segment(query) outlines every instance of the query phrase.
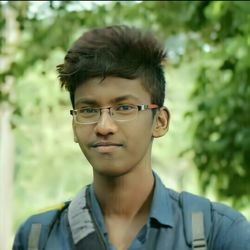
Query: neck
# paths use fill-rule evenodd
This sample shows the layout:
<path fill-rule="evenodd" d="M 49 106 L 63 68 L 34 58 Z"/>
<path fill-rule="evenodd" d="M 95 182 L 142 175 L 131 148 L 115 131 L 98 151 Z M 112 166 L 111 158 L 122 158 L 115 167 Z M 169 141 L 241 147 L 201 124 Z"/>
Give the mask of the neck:
<path fill-rule="evenodd" d="M 94 173 L 94 187 L 96 195 L 102 209 L 103 213 L 105 217 L 113 216 L 117 216 L 125 218 L 131 218 L 137 215 L 142 214 L 149 213 L 153 190 L 154 183 L 154 179 L 151 168 L 147 168 L 142 171 L 139 170 L 135 172 L 128 173 L 122 176 L 116 177 L 104 177 Z"/>

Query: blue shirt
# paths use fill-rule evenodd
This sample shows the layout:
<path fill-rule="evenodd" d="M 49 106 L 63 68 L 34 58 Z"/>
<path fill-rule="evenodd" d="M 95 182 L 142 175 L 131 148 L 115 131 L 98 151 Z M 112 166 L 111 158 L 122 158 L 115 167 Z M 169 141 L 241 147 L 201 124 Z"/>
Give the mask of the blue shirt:
<path fill-rule="evenodd" d="M 155 181 L 154 192 L 149 217 L 147 222 L 132 242 L 128 250 L 134 250 L 145 249 L 147 241 L 154 239 L 154 250 L 176 249 L 180 250 L 185 249 L 189 249 L 186 243 L 184 232 L 184 226 L 183 222 L 182 209 L 179 204 L 179 194 L 165 187 L 158 176 L 154 173 Z M 214 250 L 218 249 L 233 250 L 250 250 L 250 225 L 242 215 L 239 212 L 235 220 L 235 214 L 237 212 L 221 204 L 212 203 L 212 216 L 214 220 L 208 243 L 208 249 Z M 115 250 L 115 247 L 110 244 L 108 240 L 108 234 L 100 207 L 95 194 L 93 186 L 90 187 L 90 198 L 94 216 L 107 244 L 111 250 Z M 151 232 L 155 236 L 149 240 Z M 234 212 L 234 216 L 230 215 Z"/>
<path fill-rule="evenodd" d="M 115 248 L 111 246 L 108 240 L 108 235 L 101 210 L 94 193 L 93 187 L 87 187 L 82 189 L 72 201 L 66 203 L 60 208 L 50 210 L 30 217 L 21 225 L 16 235 L 12 250 L 40 249 L 38 250 L 70 250 L 74 249 L 89 250 L 114 250 Z M 181 202 L 183 196 L 176 192 L 165 187 L 162 183 L 159 177 L 155 174 L 155 180 L 153 197 L 149 216 L 146 224 L 138 234 L 130 245 L 129 250 L 191 250 L 190 241 L 187 241 L 187 227 L 189 230 L 191 226 L 188 222 L 185 228 L 184 224 L 186 222 L 185 217 L 186 212 L 190 206 L 190 202 L 195 205 L 200 209 L 200 201 L 205 199 L 199 197 L 193 198 L 186 203 Z M 250 225 L 243 215 L 224 205 L 208 201 L 208 206 L 209 216 L 204 216 L 210 220 L 207 241 L 207 250 L 250 250 Z"/>

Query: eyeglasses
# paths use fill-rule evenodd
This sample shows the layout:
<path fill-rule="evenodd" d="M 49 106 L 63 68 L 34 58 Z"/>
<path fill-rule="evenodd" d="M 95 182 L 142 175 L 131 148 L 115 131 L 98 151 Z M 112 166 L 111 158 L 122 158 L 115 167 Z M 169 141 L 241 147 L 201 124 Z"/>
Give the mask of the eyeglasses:
<path fill-rule="evenodd" d="M 98 107 L 100 108 L 90 106 L 81 108 L 80 109 L 70 110 L 70 113 L 73 117 L 75 122 L 79 124 L 93 124 L 98 122 L 102 113 L 102 110 L 108 110 L 109 114 L 112 118 L 112 119 L 116 121 L 123 122 L 130 121 L 136 118 L 139 111 L 142 111 L 151 109 L 155 109 L 159 108 L 159 106 L 155 104 L 151 104 L 147 105 L 143 104 L 143 105 L 121 104 L 123 105 L 119 105 L 108 107 Z"/>

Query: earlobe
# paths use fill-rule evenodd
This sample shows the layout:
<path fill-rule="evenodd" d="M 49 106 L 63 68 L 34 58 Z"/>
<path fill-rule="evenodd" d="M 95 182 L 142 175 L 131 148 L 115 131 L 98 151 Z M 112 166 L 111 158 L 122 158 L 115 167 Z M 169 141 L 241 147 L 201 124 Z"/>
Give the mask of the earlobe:
<path fill-rule="evenodd" d="M 164 135 L 165 135 L 168 130 L 169 126 L 170 114 L 167 108 L 162 106 L 158 114 L 155 115 L 157 115 L 154 128 L 153 131 L 153 137 L 156 138 L 160 137 Z"/>

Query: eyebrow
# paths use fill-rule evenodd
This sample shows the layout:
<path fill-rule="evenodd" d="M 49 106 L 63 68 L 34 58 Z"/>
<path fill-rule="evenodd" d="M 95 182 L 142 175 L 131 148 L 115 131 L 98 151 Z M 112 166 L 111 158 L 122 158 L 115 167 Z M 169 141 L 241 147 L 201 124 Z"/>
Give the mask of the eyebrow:
<path fill-rule="evenodd" d="M 137 96 L 131 95 L 123 95 L 125 96 L 121 96 L 113 99 L 111 102 L 115 102 L 113 103 L 118 102 L 119 102 L 131 99 L 138 101 L 139 101 L 139 98 L 135 97 Z"/>
<path fill-rule="evenodd" d="M 111 103 L 115 103 L 127 100 L 132 99 L 136 101 L 139 101 L 139 98 L 135 97 L 137 96 L 131 95 L 123 95 L 125 96 L 120 96 L 113 99 L 111 99 Z M 80 104 L 96 105 L 99 103 L 95 100 L 86 98 L 82 98 L 78 100 L 77 99 L 75 106 L 79 105 Z"/>

